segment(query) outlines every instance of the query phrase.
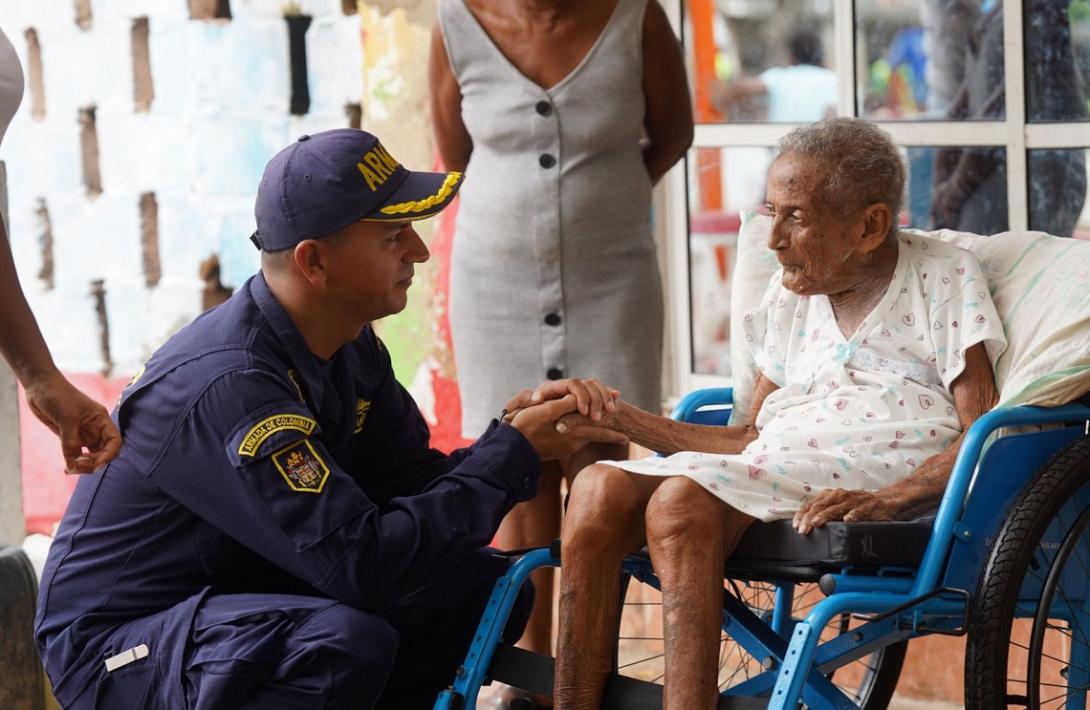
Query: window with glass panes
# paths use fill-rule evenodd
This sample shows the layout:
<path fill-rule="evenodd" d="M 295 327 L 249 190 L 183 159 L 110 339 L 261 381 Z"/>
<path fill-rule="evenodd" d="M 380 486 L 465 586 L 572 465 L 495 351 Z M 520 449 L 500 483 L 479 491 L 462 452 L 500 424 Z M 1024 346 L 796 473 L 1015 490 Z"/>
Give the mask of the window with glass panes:
<path fill-rule="evenodd" d="M 835 115 L 861 117 L 877 122 L 902 148 L 910 176 L 901 224 L 924 229 L 948 228 L 985 234 L 1031 228 L 1066 237 L 1090 239 L 1087 175 L 1090 139 L 1090 0 L 662 0 L 672 14 L 684 44 L 697 124 L 694 143 L 684 164 L 668 176 L 662 198 L 670 302 L 672 391 L 729 382 L 730 285 L 735 245 L 743 214 L 764 209 L 765 176 L 778 140 L 795 126 Z"/>

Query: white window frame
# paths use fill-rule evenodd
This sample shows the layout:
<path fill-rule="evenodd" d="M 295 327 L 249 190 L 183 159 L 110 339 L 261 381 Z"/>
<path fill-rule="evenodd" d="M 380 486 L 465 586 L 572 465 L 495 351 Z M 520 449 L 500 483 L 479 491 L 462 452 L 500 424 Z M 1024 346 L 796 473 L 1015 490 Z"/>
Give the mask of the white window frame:
<path fill-rule="evenodd" d="M 1039 123 L 1025 124 L 1024 93 L 1022 0 L 1003 0 L 1006 101 L 1005 119 L 993 121 L 901 121 L 879 122 L 899 146 L 1001 146 L 1006 148 L 1008 195 L 1008 223 L 1011 231 L 1028 229 L 1026 150 L 1044 148 L 1090 148 L 1090 122 Z M 664 251 L 667 322 L 665 391 L 674 397 L 697 388 L 730 385 L 728 377 L 693 373 L 690 292 L 687 169 L 683 161 L 665 177 L 659 187 L 656 204 L 662 207 L 657 233 L 661 235 L 660 246 Z M 838 116 L 855 116 L 856 75 L 855 70 L 854 0 L 834 0 L 834 46 L 839 89 Z M 711 148 L 773 145 L 799 124 L 697 124 L 692 148 Z M 681 0 L 662 0 L 678 35 L 682 36 Z"/>

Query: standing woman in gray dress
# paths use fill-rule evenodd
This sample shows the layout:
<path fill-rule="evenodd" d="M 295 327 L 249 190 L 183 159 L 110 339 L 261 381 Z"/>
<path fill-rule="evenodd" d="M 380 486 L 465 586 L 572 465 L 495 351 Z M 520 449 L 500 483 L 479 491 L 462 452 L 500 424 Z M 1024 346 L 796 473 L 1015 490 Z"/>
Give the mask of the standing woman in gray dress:
<path fill-rule="evenodd" d="M 428 67 L 433 124 L 439 150 L 447 169 L 467 172 L 456 224 L 451 280 L 451 322 L 463 412 L 463 432 L 479 432 L 501 411 L 509 392 L 563 377 L 594 378 L 617 388 L 624 399 L 655 412 L 661 407 L 662 292 L 650 222 L 651 187 L 692 144 L 693 118 L 682 54 L 662 7 L 653 0 L 440 0 Z M 560 530 L 560 479 L 611 453 L 599 446 L 585 449 L 563 465 L 544 471 L 538 498 L 513 510 L 497 537 L 501 547 L 516 548 L 551 542 Z M 539 601 L 523 642 L 535 651 L 549 652 L 551 574 L 536 582 Z"/>

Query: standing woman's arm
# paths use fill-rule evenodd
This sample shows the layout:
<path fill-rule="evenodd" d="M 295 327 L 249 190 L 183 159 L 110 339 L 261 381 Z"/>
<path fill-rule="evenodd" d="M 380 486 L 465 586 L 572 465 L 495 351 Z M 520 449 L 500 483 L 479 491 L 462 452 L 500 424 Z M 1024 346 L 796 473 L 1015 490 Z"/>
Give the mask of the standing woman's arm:
<path fill-rule="evenodd" d="M 645 98 L 645 130 L 650 141 L 644 152 L 644 161 L 653 184 L 686 153 L 693 140 L 693 119 L 692 106 L 682 52 L 664 11 L 657 0 L 648 0 L 643 29 L 643 87 Z"/>
<path fill-rule="evenodd" d="M 106 409 L 72 386 L 56 368 L 21 288 L 4 228 L 0 222 L 0 299 L 5 305 L 0 311 L 0 352 L 25 388 L 28 405 L 35 416 L 60 437 L 67 472 L 89 473 L 116 457 L 121 447 L 121 438 Z"/>
<path fill-rule="evenodd" d="M 446 170 L 465 171 L 472 151 L 472 141 L 461 117 L 461 91 L 449 62 L 440 27 L 437 20 L 432 30 L 428 70 L 432 124 L 437 147 Z"/>
<path fill-rule="evenodd" d="M 9 244 L 5 226 L 0 221 L 0 301 L 4 304 L 0 311 L 0 354 L 6 360 L 25 389 L 31 412 L 60 437 L 66 468 L 70 472 L 88 473 L 116 457 L 121 447 L 121 438 L 106 409 L 73 387 L 61 374 L 55 365 L 21 288 Z M 23 73 L 13 47 L 4 33 L 0 29 L 0 140 L 4 134 L 21 101 L 23 89 Z"/>

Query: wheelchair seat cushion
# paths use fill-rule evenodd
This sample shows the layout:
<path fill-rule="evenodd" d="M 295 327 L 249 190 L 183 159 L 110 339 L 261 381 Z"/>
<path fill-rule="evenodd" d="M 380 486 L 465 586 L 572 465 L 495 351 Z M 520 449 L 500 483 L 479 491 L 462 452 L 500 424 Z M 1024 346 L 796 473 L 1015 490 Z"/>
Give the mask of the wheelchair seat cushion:
<path fill-rule="evenodd" d="M 847 566 L 877 567 L 882 566 L 915 567 L 921 560 L 933 527 L 934 515 L 910 521 L 845 523 L 841 522 L 829 523 L 805 536 L 795 531 L 790 520 L 780 520 L 769 523 L 755 522 L 746 532 L 728 563 L 728 567 L 745 567 L 747 563 L 772 564 L 793 567 L 812 567 L 828 569 L 837 569 Z"/>

